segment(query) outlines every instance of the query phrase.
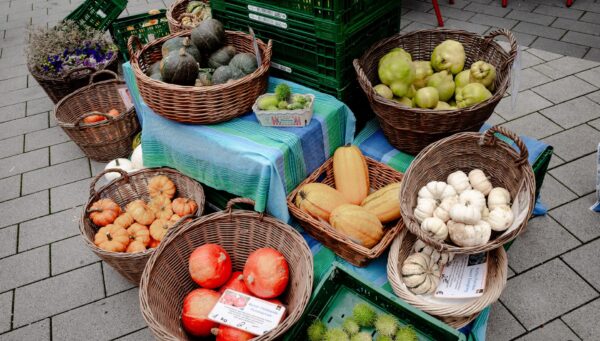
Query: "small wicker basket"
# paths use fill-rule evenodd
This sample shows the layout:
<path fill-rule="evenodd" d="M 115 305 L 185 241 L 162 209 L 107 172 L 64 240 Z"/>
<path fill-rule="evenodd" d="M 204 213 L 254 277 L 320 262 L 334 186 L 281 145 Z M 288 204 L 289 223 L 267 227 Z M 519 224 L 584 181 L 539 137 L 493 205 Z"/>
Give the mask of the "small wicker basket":
<path fill-rule="evenodd" d="M 401 298 L 412 305 L 428 313 L 436 316 L 451 317 L 468 317 L 477 314 L 496 301 L 500 296 L 506 284 L 508 269 L 508 262 L 505 250 L 501 247 L 490 251 L 488 261 L 488 272 L 486 278 L 486 287 L 483 295 L 477 298 L 466 301 L 461 299 L 459 303 L 452 302 L 449 300 L 435 299 L 413 294 L 406 286 L 402 280 L 401 270 L 404 262 L 409 255 L 413 253 L 413 247 L 417 238 L 405 229 L 396 238 L 392 244 L 388 256 L 387 271 L 388 279 L 395 293 Z"/>
<path fill-rule="evenodd" d="M 97 72 L 90 77 L 89 85 L 78 90 L 64 98 L 56 105 L 54 113 L 58 124 L 89 158 L 101 162 L 106 162 L 121 157 L 128 157 L 131 153 L 133 140 L 140 127 L 134 108 L 127 108 L 124 103 L 119 93 L 119 89 L 125 87 L 125 82 L 119 79 L 117 75 L 111 71 L 105 70 Z M 83 119 L 91 115 L 100 115 L 105 116 L 107 120 L 91 124 L 82 124 Z M 108 74 L 115 79 L 95 83 L 95 78 L 103 74 Z M 104 114 L 113 108 L 123 113 L 116 118 Z"/>
<path fill-rule="evenodd" d="M 155 250 L 151 249 L 137 253 L 130 253 L 108 252 L 97 247 L 94 243 L 94 237 L 98 228 L 88 217 L 87 211 L 95 201 L 104 198 L 110 198 L 122 207 L 125 207 L 127 203 L 137 199 L 149 200 L 148 183 L 151 178 L 158 175 L 166 175 L 176 186 L 176 196 L 189 198 L 196 201 L 198 208 L 194 216 L 198 217 L 203 213 L 205 200 L 204 192 L 201 185 L 192 179 L 174 170 L 167 168 L 159 168 L 155 169 L 145 169 L 129 173 L 119 169 L 111 169 L 103 171 L 95 177 L 90 186 L 90 198 L 83 211 L 80 223 L 80 232 L 85 242 L 98 257 L 105 261 L 129 281 L 138 285 L 146 263 Z M 99 189 L 95 190 L 96 182 L 109 172 L 119 172 L 121 176 Z M 168 235 L 179 228 L 186 217 L 182 217 L 178 223 L 169 229 Z"/>
<path fill-rule="evenodd" d="M 333 158 L 332 157 L 316 170 L 295 189 L 287 197 L 288 208 L 293 217 L 297 219 L 306 232 L 332 250 L 339 256 L 349 262 L 356 266 L 365 266 L 374 259 L 379 257 L 389 246 L 392 242 L 394 238 L 403 227 L 402 219 L 385 225 L 384 228 L 384 235 L 378 244 L 369 249 L 352 241 L 346 236 L 336 230 L 327 222 L 323 220 L 318 220 L 296 206 L 294 202 L 296 196 L 302 186 L 309 183 L 317 182 L 321 182 L 335 188 L 333 170 Z M 367 157 L 366 158 L 369 174 L 370 185 L 375 191 L 395 182 L 402 182 L 403 176 L 401 173 L 386 165 Z"/>
<path fill-rule="evenodd" d="M 272 50 L 272 41 L 265 44 L 260 40 L 256 40 L 258 47 L 261 52 L 262 62 L 256 71 L 242 78 L 222 84 L 202 87 L 173 85 L 151 78 L 145 74 L 152 64 L 162 59 L 161 47 L 164 42 L 174 37 L 190 35 L 190 31 L 182 31 L 158 39 L 142 47 L 136 35 L 129 38 L 128 46 L 132 67 L 140 93 L 148 106 L 159 115 L 178 122 L 198 124 L 212 124 L 230 120 L 251 111 L 254 100 L 266 91 Z M 242 32 L 226 31 L 226 44 L 235 46 L 237 52 L 246 52 L 254 54 L 253 39 L 250 35 Z"/>
<path fill-rule="evenodd" d="M 426 243 L 440 251 L 469 254 L 489 251 L 501 247 L 514 239 L 525 230 L 529 218 L 534 207 L 535 195 L 535 178 L 531 167 L 528 162 L 528 151 L 522 140 L 515 134 L 499 126 L 495 126 L 482 133 L 461 133 L 448 137 L 430 145 L 419 153 L 405 173 L 401 188 L 401 211 L 404 222 L 410 232 Z M 458 170 L 468 173 L 471 169 L 481 169 L 488 177 L 494 187 L 503 187 L 508 190 L 513 201 L 513 213 L 516 208 L 515 220 L 510 228 L 503 232 L 492 233 L 492 237 L 486 244 L 469 247 L 461 247 L 434 239 L 428 234 L 421 230 L 420 225 L 414 216 L 418 191 L 430 181 L 446 181 L 448 175 Z M 498 138 L 494 133 L 498 133 L 513 140 L 518 148 L 518 152 L 507 143 Z"/>
<path fill-rule="evenodd" d="M 191 27 L 184 26 L 181 22 L 182 14 L 186 13 L 186 8 L 190 0 L 177 0 L 172 3 L 167 10 L 167 14 L 166 14 L 171 34 L 172 33 L 176 33 L 181 31 L 190 29 Z M 201 0 L 206 3 L 211 3 L 207 0 Z"/>
<path fill-rule="evenodd" d="M 430 29 L 401 34 L 387 38 L 374 45 L 359 59 L 353 61 L 360 86 L 366 94 L 372 108 L 377 116 L 385 136 L 394 147 L 412 154 L 416 154 L 429 144 L 458 132 L 469 131 L 478 131 L 483 124 L 492 114 L 496 106 L 503 96 L 509 84 L 511 68 L 517 53 L 517 43 L 511 32 L 505 29 L 494 31 L 484 37 L 466 31 L 443 29 Z M 413 60 L 429 60 L 433 49 L 446 39 L 453 39 L 463 43 L 466 55 L 466 67 L 479 60 L 483 60 L 495 66 L 497 74 L 493 96 L 489 99 L 473 106 L 454 110 L 436 110 L 406 107 L 393 100 L 389 100 L 377 95 L 373 87 L 379 83 L 378 71 L 378 61 L 393 48 L 401 47 L 412 55 Z M 501 35 L 507 37 L 512 49 L 508 53 L 492 39 Z"/>
<path fill-rule="evenodd" d="M 291 227 L 278 220 L 253 211 L 231 209 L 235 203 L 255 204 L 252 200 L 237 198 L 229 201 L 226 210 L 205 216 L 185 224 L 177 230 L 167 235 L 147 264 L 140 285 L 140 302 L 143 316 L 156 338 L 162 340 L 191 340 L 181 326 L 180 318 L 184 296 L 197 287 L 190 277 L 188 267 L 189 256 L 195 248 L 207 243 L 214 243 L 223 247 L 230 255 L 234 271 L 241 271 L 249 254 L 258 248 L 269 247 L 276 249 L 282 253 L 288 262 L 290 274 L 288 287 L 280 299 L 287 308 L 285 320 L 276 328 L 265 334 L 257 337 L 252 340 L 271 340 L 280 336 L 299 320 L 307 305 L 311 295 L 313 283 L 313 259 L 310 249 L 301 235 Z"/>

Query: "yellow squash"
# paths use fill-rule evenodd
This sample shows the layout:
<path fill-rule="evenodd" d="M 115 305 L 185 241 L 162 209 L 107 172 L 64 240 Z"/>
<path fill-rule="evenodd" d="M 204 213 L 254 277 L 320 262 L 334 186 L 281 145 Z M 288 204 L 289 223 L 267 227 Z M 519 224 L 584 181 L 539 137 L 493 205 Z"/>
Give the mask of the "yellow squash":
<path fill-rule="evenodd" d="M 401 215 L 400 208 L 400 190 L 401 182 L 393 183 L 386 186 L 369 195 L 360 205 L 377 216 L 381 223 L 387 223 L 399 219 Z"/>
<path fill-rule="evenodd" d="M 312 216 L 316 218 L 319 217 L 327 221 L 329 220 L 331 212 L 337 207 L 348 202 L 348 200 L 339 192 L 331 187 L 321 183 L 310 183 L 303 186 L 298 192 L 295 199 L 296 206 L 305 211 Z"/>
<path fill-rule="evenodd" d="M 364 156 L 357 146 L 349 145 L 350 146 L 339 147 L 335 152 L 333 158 L 333 166 L 335 183 L 336 189 L 340 192 L 353 204 L 360 205 L 364 199 L 369 195 L 369 176 L 367 164 Z"/>
<path fill-rule="evenodd" d="M 330 224 L 338 231 L 343 234 L 356 243 L 368 248 L 375 246 L 383 238 L 383 227 L 377 216 L 360 206 L 349 204 L 344 204 L 339 206 L 331 213 Z"/>

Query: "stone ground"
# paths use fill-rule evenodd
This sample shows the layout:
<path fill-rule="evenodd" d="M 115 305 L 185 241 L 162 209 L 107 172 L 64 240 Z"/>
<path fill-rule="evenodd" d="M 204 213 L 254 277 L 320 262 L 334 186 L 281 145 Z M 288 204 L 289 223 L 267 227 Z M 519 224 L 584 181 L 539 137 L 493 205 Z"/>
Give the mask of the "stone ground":
<path fill-rule="evenodd" d="M 460 27 L 481 33 L 489 31 L 492 26 L 508 27 L 517 32 L 520 44 L 534 48 L 523 48 L 520 90 L 515 112 L 511 109 L 509 96 L 502 101 L 492 119 L 519 133 L 543 140 L 555 147 L 555 154 L 543 187 L 542 198 L 550 209 L 548 216 L 532 219 L 528 229 L 510 248 L 510 279 L 500 301 L 493 306 L 488 331 L 488 340 L 600 340 L 600 264 L 600 215 L 587 210 L 594 200 L 595 150 L 600 138 L 600 64 L 590 61 L 600 57 L 600 2 L 577 0 L 571 9 L 565 9 L 562 0 L 509 1 L 509 9 L 499 7 L 500 0 L 457 0 L 454 6 L 444 5 L 442 9 L 448 27 Z M 77 5 L 67 0 L 0 0 L 0 201 L 0 340 L 150 340 L 151 336 L 139 312 L 137 291 L 83 245 L 77 226 L 81 206 L 87 199 L 90 180 L 104 165 L 88 160 L 56 125 L 50 101 L 28 73 L 22 52 L 25 27 L 30 24 L 42 25 L 60 20 Z M 404 30 L 418 29 L 436 23 L 429 3 L 415 0 L 405 0 L 402 23 Z M 129 1 L 128 15 L 152 8 L 164 7 L 163 2 Z M 548 50 L 590 59 L 584 60 L 543 51 Z"/>

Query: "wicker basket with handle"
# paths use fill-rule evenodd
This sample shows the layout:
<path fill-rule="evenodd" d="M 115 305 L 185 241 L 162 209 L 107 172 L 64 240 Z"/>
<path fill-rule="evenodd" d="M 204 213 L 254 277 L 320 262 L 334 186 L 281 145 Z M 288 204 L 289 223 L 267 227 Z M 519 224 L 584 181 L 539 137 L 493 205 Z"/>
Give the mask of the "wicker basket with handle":
<path fill-rule="evenodd" d="M 484 37 L 466 31 L 445 29 L 430 29 L 401 34 L 387 38 L 374 45 L 359 59 L 353 61 L 360 86 L 366 94 L 371 106 L 379 121 L 385 136 L 394 147 L 412 154 L 416 154 L 429 144 L 458 132 L 469 131 L 478 131 L 483 124 L 492 114 L 494 109 L 505 93 L 509 84 L 512 65 L 517 53 L 517 43 L 511 32 L 505 29 L 494 31 Z M 484 102 L 466 108 L 451 110 L 436 110 L 406 107 L 393 100 L 389 100 L 377 95 L 373 87 L 380 83 L 378 75 L 378 61 L 393 48 L 401 47 L 411 54 L 413 60 L 430 60 L 431 53 L 436 46 L 447 39 L 455 39 L 463 44 L 466 55 L 465 69 L 478 60 L 483 60 L 495 66 L 497 74 L 493 96 Z M 512 48 L 507 52 L 492 39 L 498 36 L 506 36 Z"/>
<path fill-rule="evenodd" d="M 152 64 L 162 59 L 161 47 L 164 42 L 174 37 L 190 35 L 190 31 L 182 31 L 158 39 L 142 47 L 137 36 L 130 37 L 128 44 L 130 55 L 131 64 L 140 93 L 148 106 L 159 115 L 178 122 L 198 124 L 211 124 L 226 121 L 250 112 L 256 98 L 266 91 L 272 50 L 272 42 L 265 43 L 256 39 L 261 54 L 262 62 L 254 72 L 242 78 L 222 84 L 198 87 L 174 85 L 150 78 L 145 74 Z M 242 32 L 226 31 L 226 45 L 233 45 L 237 52 L 245 52 L 254 54 L 253 40 L 251 36 Z"/>
<path fill-rule="evenodd" d="M 257 249 L 267 247 L 274 248 L 283 254 L 289 265 L 289 282 L 286 291 L 279 297 L 286 308 L 286 318 L 274 329 L 267 333 L 257 337 L 252 340 L 271 340 L 283 335 L 302 315 L 311 296 L 313 281 L 313 260 L 311 252 L 303 237 L 293 228 L 276 219 L 253 211 L 231 209 L 235 203 L 255 204 L 251 199 L 236 198 L 229 201 L 226 210 L 204 216 L 187 223 L 166 237 L 147 263 L 140 285 L 140 302 L 143 316 L 156 338 L 162 340 L 193 340 L 183 330 L 180 319 L 184 297 L 198 285 L 190 278 L 188 266 L 189 257 L 196 247 L 209 243 L 218 244 L 228 252 L 231 258 L 234 271 L 241 271 L 250 253 Z"/>
<path fill-rule="evenodd" d="M 54 112 L 57 123 L 90 159 L 102 162 L 106 162 L 119 157 L 128 157 L 132 150 L 132 142 L 140 127 L 134 108 L 127 108 L 124 103 L 119 92 L 119 88 L 125 88 L 125 82 L 119 79 L 117 75 L 111 71 L 103 70 L 97 72 L 90 77 L 89 85 L 74 92 L 61 100 L 56 106 Z M 84 118 L 93 115 L 105 116 L 107 120 L 90 124 L 83 123 Z M 95 82 L 96 77 L 103 74 L 107 74 L 115 79 L 99 82 Z M 122 114 L 115 118 L 105 113 L 114 108 Z"/>
<path fill-rule="evenodd" d="M 182 19 L 182 15 L 186 13 L 186 8 L 190 0 L 177 0 L 172 3 L 169 7 L 166 15 L 171 33 L 179 32 L 184 30 L 188 30 L 193 27 L 188 27 L 182 24 L 181 19 Z M 211 3 L 207 0 L 202 0 L 206 3 Z"/>
<path fill-rule="evenodd" d="M 535 178 L 531 167 L 528 162 L 528 151 L 523 141 L 515 134 L 499 126 L 495 126 L 482 133 L 465 132 L 453 135 L 430 145 L 420 152 L 408 168 L 401 186 L 401 214 L 407 228 L 420 239 L 440 251 L 469 254 L 483 252 L 499 248 L 511 241 L 524 231 L 534 206 L 535 196 Z M 449 174 L 459 170 L 467 173 L 473 169 L 481 169 L 488 177 L 494 187 L 502 187 L 508 190 L 511 196 L 515 220 L 510 228 L 505 231 L 492 233 L 491 239 L 483 245 L 467 247 L 456 246 L 447 242 L 436 240 L 422 230 L 414 215 L 414 210 L 417 204 L 417 194 L 421 188 L 431 181 L 446 181 Z M 515 150 L 507 143 L 498 138 L 494 133 L 498 133 L 513 140 L 520 151 Z"/>
<path fill-rule="evenodd" d="M 288 208 L 292 216 L 297 219 L 306 232 L 332 250 L 339 256 L 356 266 L 365 266 L 372 260 L 380 256 L 389 246 L 397 234 L 403 227 L 402 218 L 384 226 L 384 236 L 375 246 L 369 249 L 355 242 L 335 229 L 327 222 L 321 219 L 317 219 L 295 205 L 294 201 L 302 186 L 309 183 L 320 182 L 335 188 L 335 184 L 333 172 L 333 158 L 332 157 L 316 170 L 295 189 L 287 197 Z M 373 190 L 377 190 L 395 182 L 401 182 L 404 177 L 401 173 L 386 165 L 365 156 L 369 172 L 370 185 Z"/>
<path fill-rule="evenodd" d="M 156 249 L 151 249 L 137 253 L 130 253 L 108 252 L 97 247 L 94 243 L 94 236 L 99 228 L 89 219 L 87 212 L 95 201 L 104 198 L 110 198 L 123 208 L 130 202 L 138 199 L 149 200 L 148 183 L 152 177 L 159 175 L 165 175 L 176 185 L 176 197 L 183 197 L 193 199 L 198 204 L 198 209 L 193 216 L 198 217 L 203 213 L 205 200 L 203 188 L 199 183 L 175 170 L 167 168 L 158 168 L 154 169 L 145 169 L 129 173 L 119 169 L 109 169 L 100 173 L 95 177 L 90 186 L 90 198 L 83 211 L 80 223 L 80 232 L 85 242 L 98 257 L 105 261 L 129 281 L 138 285 L 146 263 Z M 110 172 L 118 172 L 121 176 L 97 190 L 95 188 L 97 181 Z M 167 235 L 178 229 L 187 216 L 181 218 L 169 231 Z"/>

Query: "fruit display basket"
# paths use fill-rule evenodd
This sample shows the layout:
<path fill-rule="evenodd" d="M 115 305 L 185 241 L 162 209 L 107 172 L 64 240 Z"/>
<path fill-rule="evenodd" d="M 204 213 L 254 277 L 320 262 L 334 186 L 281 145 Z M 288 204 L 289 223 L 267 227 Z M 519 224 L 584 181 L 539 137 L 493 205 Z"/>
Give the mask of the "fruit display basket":
<path fill-rule="evenodd" d="M 401 325 L 411 325 L 416 332 L 419 340 L 465 340 L 465 336 L 456 330 L 399 299 L 392 294 L 375 287 L 357 277 L 341 264 L 335 262 L 315 289 L 312 300 L 301 319 L 290 332 L 286 334 L 285 339 L 290 341 L 299 340 L 308 340 L 307 329 L 316 318 L 322 321 L 330 328 L 340 327 L 345 318 L 352 315 L 353 307 L 359 303 L 367 303 L 373 307 L 377 313 L 388 313 L 394 315 L 399 321 Z M 373 328 L 363 329 L 372 334 L 373 340 L 377 334 Z"/>
<path fill-rule="evenodd" d="M 250 111 L 255 100 L 266 91 L 267 86 L 272 47 L 271 40 L 266 44 L 257 39 L 256 41 L 261 54 L 262 62 L 254 72 L 242 78 L 222 84 L 201 87 L 174 85 L 153 79 L 146 74 L 151 65 L 162 59 L 161 47 L 164 42 L 174 37 L 190 36 L 190 31 L 182 31 L 158 39 L 142 47 L 139 39 L 135 36 L 130 37 L 128 45 L 132 67 L 140 93 L 147 105 L 159 115 L 178 122 L 198 124 L 212 124 L 230 120 Z M 253 38 L 248 34 L 240 32 L 226 31 L 226 45 L 233 45 L 238 52 L 246 52 L 254 54 Z"/>
<path fill-rule="evenodd" d="M 127 108 L 118 90 L 126 87 L 125 82 L 119 79 L 117 75 L 111 71 L 104 70 L 97 72 L 90 77 L 89 85 L 74 92 L 61 100 L 56 106 L 54 112 L 57 123 L 63 130 L 79 147 L 88 157 L 96 161 L 105 162 L 121 157 L 128 157 L 132 150 L 132 142 L 140 127 L 134 107 Z M 90 124 L 83 123 L 84 119 L 89 116 L 99 114 L 93 112 L 99 112 L 108 119 Z M 107 74 L 115 79 L 95 83 L 95 78 L 103 74 Z M 122 114 L 115 118 L 105 113 L 114 108 Z"/>
<path fill-rule="evenodd" d="M 403 227 L 402 218 L 384 225 L 384 234 L 381 240 L 371 248 L 365 247 L 353 241 L 345 235 L 335 229 L 327 222 L 321 219 L 317 219 L 295 205 L 294 201 L 302 186 L 310 183 L 319 182 L 334 187 L 333 158 L 332 157 L 316 170 L 295 189 L 287 197 L 288 208 L 291 214 L 300 224 L 306 232 L 332 250 L 340 257 L 357 266 L 365 266 L 372 260 L 380 256 L 389 246 L 395 237 Z M 365 156 L 368 169 L 370 187 L 375 190 L 382 188 L 389 184 L 402 181 L 403 177 L 401 173 L 386 165 Z"/>
<path fill-rule="evenodd" d="M 189 274 L 188 265 L 190 254 L 199 246 L 210 243 L 217 244 L 224 248 L 230 256 L 233 266 L 233 271 L 241 271 L 249 254 L 260 248 L 271 247 L 281 252 L 289 264 L 289 284 L 281 299 L 287 310 L 287 317 L 274 329 L 267 333 L 257 337 L 252 340 L 270 340 L 280 337 L 299 320 L 310 299 L 313 283 L 313 260 L 311 252 L 303 237 L 292 227 L 274 218 L 253 211 L 232 209 L 233 205 L 239 203 L 253 204 L 253 200 L 237 198 L 229 201 L 226 210 L 201 217 L 185 224 L 178 229 L 167 235 L 147 264 L 140 284 L 140 303 L 143 316 L 155 337 L 161 340 L 191 340 L 192 338 L 183 331 L 180 319 L 184 297 L 197 286 Z"/>
<path fill-rule="evenodd" d="M 110 27 L 110 31 L 114 41 L 117 45 L 121 54 L 125 61 L 129 60 L 129 55 L 127 47 L 127 43 L 130 36 L 135 35 L 140 39 L 141 43 L 145 44 L 154 40 L 170 34 L 169 28 L 166 16 L 166 10 L 158 10 L 157 14 L 144 13 L 118 19 L 114 21 Z"/>
<path fill-rule="evenodd" d="M 506 251 L 501 247 L 489 251 L 488 258 L 488 272 L 486 278 L 486 286 L 483 295 L 477 298 L 457 300 L 439 299 L 428 296 L 416 295 L 411 292 L 403 282 L 401 269 L 405 260 L 413 251 L 416 237 L 407 230 L 403 230 L 396 238 L 392 244 L 388 255 L 387 270 L 388 279 L 395 293 L 402 299 L 413 306 L 435 316 L 454 317 L 467 317 L 477 314 L 490 305 L 498 300 L 506 284 L 508 268 L 508 262 Z"/>
<path fill-rule="evenodd" d="M 313 113 L 315 96 L 311 94 L 305 95 L 310 98 L 310 106 L 304 109 L 290 110 L 259 110 L 257 103 L 262 97 L 270 94 L 265 94 L 258 98 L 252 109 L 260 123 L 264 126 L 296 127 L 302 127 L 308 125 L 312 118 Z"/>
<path fill-rule="evenodd" d="M 510 72 L 517 53 L 517 43 L 512 33 L 505 29 L 494 31 L 483 37 L 474 33 L 458 30 L 438 29 L 421 30 L 393 36 L 380 41 L 374 45 L 359 58 L 354 60 L 353 64 L 361 87 L 366 94 L 372 109 L 377 116 L 385 136 L 394 147 L 412 154 L 416 154 L 429 144 L 458 132 L 469 131 L 478 131 L 486 120 L 491 116 L 496 106 L 504 95 L 510 82 Z M 393 48 L 401 47 L 411 54 L 413 60 L 429 60 L 433 49 L 446 39 L 452 39 L 462 43 L 466 54 L 466 67 L 477 61 L 483 60 L 493 65 L 496 69 L 495 90 L 490 98 L 473 106 L 452 110 L 436 110 L 407 107 L 393 100 L 386 99 L 376 93 L 373 87 L 379 83 L 378 72 L 378 64 L 380 59 Z M 505 36 L 510 44 L 510 51 L 506 52 L 498 43 L 493 40 L 496 36 Z"/>
<path fill-rule="evenodd" d="M 127 0 L 86 0 L 64 19 L 76 21 L 78 24 L 82 26 L 94 28 L 100 31 L 104 31 L 109 28 L 112 22 L 117 19 L 126 7 L 128 2 Z"/>
<path fill-rule="evenodd" d="M 128 173 L 119 169 L 108 169 L 98 174 L 90 184 L 90 197 L 82 213 L 80 224 L 80 232 L 85 242 L 98 257 L 105 261 L 129 281 L 138 285 L 146 263 L 156 249 L 149 249 L 143 252 L 131 253 L 111 252 L 101 249 L 94 244 L 94 237 L 98 228 L 89 218 L 87 213 L 93 203 L 102 198 L 109 198 L 122 207 L 134 200 L 141 199 L 149 201 L 148 183 L 151 178 L 158 175 L 166 175 L 176 186 L 178 196 L 192 199 L 199 205 L 194 216 L 198 217 L 203 214 L 205 199 L 203 188 L 199 183 L 175 170 L 167 168 L 157 168 L 153 169 L 145 169 Z M 109 172 L 117 172 L 122 175 L 99 189 L 95 189 L 97 181 Z M 169 229 L 167 235 L 178 229 L 187 217 L 182 217 L 174 226 Z"/>
<path fill-rule="evenodd" d="M 467 254 L 484 252 L 499 248 L 510 242 L 526 229 L 528 220 L 531 216 L 535 202 L 535 180 L 532 168 L 528 162 L 528 151 L 523 141 L 515 134 L 499 126 L 495 126 L 482 133 L 467 132 L 456 134 L 429 145 L 419 153 L 410 165 L 405 174 L 401 187 L 401 212 L 404 223 L 410 232 L 427 244 L 432 246 L 439 251 Z M 414 210 L 417 204 L 417 194 L 421 188 L 431 181 L 438 180 L 445 181 L 448 175 L 458 170 L 469 171 L 473 169 L 480 169 L 488 176 L 491 183 L 494 187 L 502 187 L 509 191 L 512 201 L 512 210 L 514 214 L 514 220 L 509 228 L 502 232 L 494 232 L 487 243 L 476 246 L 462 247 L 432 238 L 431 235 L 422 230 L 414 214 Z M 518 151 L 495 135 L 500 134 L 514 141 Z"/>
<path fill-rule="evenodd" d="M 189 27 L 185 27 L 181 22 L 181 18 L 182 14 L 186 13 L 186 8 L 190 0 L 177 0 L 172 3 L 169 7 L 166 14 L 170 31 L 172 33 L 174 33 L 189 29 Z M 201 0 L 206 3 L 210 3 L 210 1 L 206 0 Z"/>

